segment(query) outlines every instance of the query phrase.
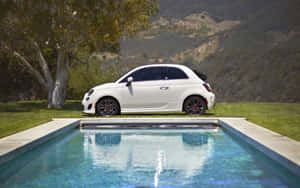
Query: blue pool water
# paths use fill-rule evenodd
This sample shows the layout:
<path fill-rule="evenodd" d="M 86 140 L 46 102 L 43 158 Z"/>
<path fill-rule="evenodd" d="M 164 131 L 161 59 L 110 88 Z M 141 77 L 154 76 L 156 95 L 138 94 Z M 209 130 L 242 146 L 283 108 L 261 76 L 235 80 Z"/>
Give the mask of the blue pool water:
<path fill-rule="evenodd" d="M 265 187 L 278 187 L 282 188 L 289 187 L 299 187 L 300 183 L 299 177 L 294 175 L 242 141 L 219 128 L 215 129 L 171 129 L 129 130 L 75 130 L 65 134 L 10 162 L 0 167 L 0 187 L 94 187 L 109 188 L 128 187 L 133 188 L 140 187 L 158 187 L 162 188 L 171 187 L 197 188 L 208 187 L 235 187 L 239 188 L 246 187 L 256 188 Z"/>

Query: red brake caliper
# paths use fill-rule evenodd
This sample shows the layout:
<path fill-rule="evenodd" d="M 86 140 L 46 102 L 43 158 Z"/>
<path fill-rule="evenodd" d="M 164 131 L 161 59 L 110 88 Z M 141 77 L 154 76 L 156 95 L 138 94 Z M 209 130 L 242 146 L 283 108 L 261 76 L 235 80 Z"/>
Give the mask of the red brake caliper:
<path fill-rule="evenodd" d="M 107 112 L 109 112 L 111 110 L 111 106 L 109 105 L 105 105 L 104 111 L 105 110 Z"/>
<path fill-rule="evenodd" d="M 195 112 L 199 110 L 199 108 L 197 104 L 194 104 L 192 108 L 193 111 Z"/>

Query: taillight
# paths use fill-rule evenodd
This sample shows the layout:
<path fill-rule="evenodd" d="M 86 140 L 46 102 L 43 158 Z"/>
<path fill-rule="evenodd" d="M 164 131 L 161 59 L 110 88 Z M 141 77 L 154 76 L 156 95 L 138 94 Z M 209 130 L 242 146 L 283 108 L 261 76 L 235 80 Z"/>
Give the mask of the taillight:
<path fill-rule="evenodd" d="M 212 92 L 212 90 L 209 84 L 208 83 L 204 83 L 203 86 L 206 88 L 208 92 Z"/>

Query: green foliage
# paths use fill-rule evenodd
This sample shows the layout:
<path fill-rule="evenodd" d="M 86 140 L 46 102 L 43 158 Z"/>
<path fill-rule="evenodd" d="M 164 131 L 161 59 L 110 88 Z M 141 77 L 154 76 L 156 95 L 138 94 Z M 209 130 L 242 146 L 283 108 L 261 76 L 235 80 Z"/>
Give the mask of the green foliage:
<path fill-rule="evenodd" d="M 70 74 L 68 94 L 68 98 L 75 99 L 80 99 L 82 98 L 84 93 L 88 91 L 91 88 L 101 84 L 114 81 L 118 78 L 120 77 L 121 64 L 116 62 L 108 62 L 102 61 L 97 58 L 93 58 L 90 63 L 86 64 L 84 64 L 72 67 L 71 70 Z"/>
<path fill-rule="evenodd" d="M 2 39 L 6 41 L 6 45 L 12 45 L 13 48 L 22 51 L 24 46 L 18 47 L 17 43 L 24 41 L 30 42 L 32 40 L 38 42 L 42 48 L 64 49 L 71 52 L 76 52 L 80 47 L 89 45 L 91 49 L 101 49 L 118 50 L 118 44 L 120 36 L 124 34 L 133 35 L 139 30 L 149 27 L 148 18 L 157 11 L 157 4 L 156 0 L 132 0 L 128 1 L 124 0 L 105 1 L 99 0 L 83 0 L 79 1 L 69 0 L 28 0 L 19 2 L 9 1 L 11 6 L 6 6 L 7 13 L 0 25 L 6 29 L 1 29 Z"/>
<path fill-rule="evenodd" d="M 45 96 L 45 94 L 42 89 L 40 85 L 36 84 L 34 83 L 36 83 L 33 77 L 29 74 L 25 68 L 16 64 L 15 60 L 4 54 L 0 55 L 0 102 L 12 101 L 21 100 L 32 100 L 40 98 Z"/>

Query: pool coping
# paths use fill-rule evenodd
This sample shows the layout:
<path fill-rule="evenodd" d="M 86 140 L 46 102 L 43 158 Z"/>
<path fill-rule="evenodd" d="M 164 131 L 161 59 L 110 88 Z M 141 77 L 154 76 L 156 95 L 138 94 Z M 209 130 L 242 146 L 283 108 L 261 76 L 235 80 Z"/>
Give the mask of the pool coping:
<path fill-rule="evenodd" d="M 48 122 L 32 128 L 26 130 L 6 137 L 0 139 L 0 165 L 14 159 L 20 155 L 35 148 L 40 145 L 61 134 L 73 128 L 77 127 L 80 123 L 80 119 L 56 119 L 56 120 Z"/>
<path fill-rule="evenodd" d="M 239 137 L 258 150 L 262 152 L 267 156 L 280 164 L 291 171 L 295 174 L 300 177 L 300 142 L 297 141 L 285 136 L 279 134 L 256 124 L 248 121 L 245 119 L 225 119 L 221 118 L 219 121 L 219 125 L 230 132 Z"/>
<path fill-rule="evenodd" d="M 300 176 L 300 142 L 294 140 L 267 129 L 248 121 L 244 118 L 224 117 L 217 117 L 213 118 L 209 117 L 188 117 L 184 118 L 56 118 L 49 122 L 38 126 L 0 139 L 0 165 L 5 163 L 30 150 L 67 131 L 76 127 L 81 127 L 87 124 L 97 127 L 106 128 L 118 128 L 126 126 L 126 128 L 151 128 L 153 124 L 157 125 L 156 127 L 169 128 L 163 125 L 168 124 L 174 125 L 183 123 L 188 125 L 199 124 L 216 124 L 237 136 L 283 166 L 299 176 Z M 146 124 L 142 126 L 138 126 L 141 124 Z"/>

